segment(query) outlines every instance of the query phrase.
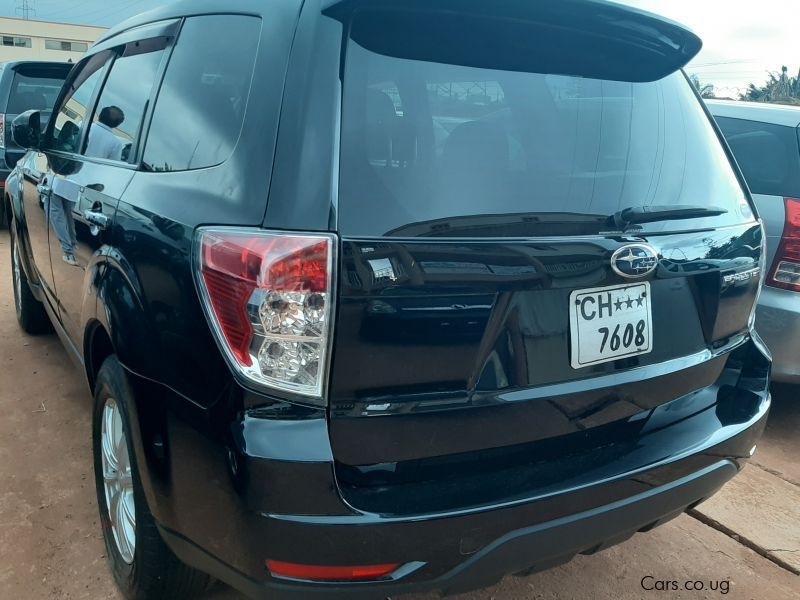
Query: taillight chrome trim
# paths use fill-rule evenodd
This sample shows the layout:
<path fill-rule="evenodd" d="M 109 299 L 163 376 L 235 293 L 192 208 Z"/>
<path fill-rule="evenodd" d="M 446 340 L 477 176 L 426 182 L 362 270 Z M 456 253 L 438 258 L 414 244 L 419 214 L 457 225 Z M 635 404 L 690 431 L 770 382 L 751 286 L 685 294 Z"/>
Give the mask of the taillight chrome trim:
<path fill-rule="evenodd" d="M 194 281 L 203 311 L 215 341 L 237 381 L 254 391 L 277 395 L 286 400 L 318 407 L 326 407 L 337 304 L 338 287 L 337 282 L 339 239 L 335 233 L 270 230 L 254 227 L 216 226 L 201 226 L 195 230 L 192 251 L 192 267 Z M 314 391 L 299 389 L 273 381 L 254 378 L 242 365 L 232 351 L 214 309 L 211 297 L 203 276 L 203 240 L 205 236 L 214 234 L 235 236 L 292 238 L 323 241 L 327 243 L 327 267 L 329 298 L 326 308 L 326 338 L 323 342 L 322 353 L 319 362 L 321 375 Z"/>

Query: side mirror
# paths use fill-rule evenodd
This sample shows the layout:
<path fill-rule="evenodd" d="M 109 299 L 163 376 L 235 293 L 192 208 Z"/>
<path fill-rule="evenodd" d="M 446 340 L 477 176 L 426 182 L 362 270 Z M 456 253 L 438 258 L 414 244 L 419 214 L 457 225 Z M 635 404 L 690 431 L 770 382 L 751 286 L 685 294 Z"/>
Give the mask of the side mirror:
<path fill-rule="evenodd" d="M 16 144 L 25 149 L 39 149 L 41 138 L 41 113 L 37 110 L 28 110 L 18 115 L 12 122 L 12 136 Z"/>

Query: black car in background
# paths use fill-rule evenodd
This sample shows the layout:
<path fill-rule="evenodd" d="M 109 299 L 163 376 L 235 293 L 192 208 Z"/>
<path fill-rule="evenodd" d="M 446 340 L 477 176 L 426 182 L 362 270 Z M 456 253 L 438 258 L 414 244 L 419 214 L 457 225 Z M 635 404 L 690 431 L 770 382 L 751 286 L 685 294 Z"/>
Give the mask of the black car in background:
<path fill-rule="evenodd" d="M 26 151 L 15 143 L 11 134 L 10 124 L 17 115 L 27 110 L 37 110 L 46 115 L 51 111 L 65 79 L 73 65 L 69 63 L 22 61 L 0 63 L 0 189 L 4 188 L 7 175 Z M 6 221 L 4 207 L 0 205 L 0 228 L 4 228 Z"/>
<path fill-rule="evenodd" d="M 21 328 L 32 333 L 55 329 L 94 393 L 93 443 L 97 495 L 110 568 L 126 598 L 194 598 L 213 576 L 254 597 L 359 599 L 430 590 L 454 593 L 491 584 L 503 575 L 543 569 L 651 529 L 711 496 L 752 456 L 768 415 L 770 358 L 752 325 L 764 267 L 763 232 L 744 182 L 709 115 L 680 68 L 701 49 L 693 32 L 648 13 L 597 0 L 551 2 L 452 0 L 200 0 L 172 4 L 132 19 L 105 34 L 71 73 L 45 129 L 40 111 L 25 112 L 13 122 L 15 140 L 30 150 L 7 181 L 15 305 Z"/>

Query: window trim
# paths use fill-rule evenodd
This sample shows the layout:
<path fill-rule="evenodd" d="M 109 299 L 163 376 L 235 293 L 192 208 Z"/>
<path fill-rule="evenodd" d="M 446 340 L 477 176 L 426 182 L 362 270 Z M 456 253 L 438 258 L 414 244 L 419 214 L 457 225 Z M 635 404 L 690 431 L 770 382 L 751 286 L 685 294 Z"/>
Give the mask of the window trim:
<path fill-rule="evenodd" d="M 101 80 L 90 100 L 91 110 L 86 120 L 89 126 L 81 129 L 79 144 L 80 152 L 71 153 L 62 150 L 45 148 L 42 150 L 51 154 L 71 159 L 135 170 L 140 169 L 145 129 L 145 123 L 149 127 L 157 92 L 161 87 L 162 81 L 177 38 L 177 30 L 169 36 L 149 36 L 137 39 L 126 39 L 122 44 L 102 48 L 81 60 L 78 65 L 87 62 L 100 55 L 108 54 L 109 58 L 105 64 Z M 109 76 L 117 60 L 123 56 L 128 45 L 164 37 L 164 48 L 153 49 L 148 52 L 164 52 L 156 72 L 150 94 L 145 104 L 145 110 L 131 149 L 131 160 L 121 161 L 89 156 L 85 155 L 85 148 L 88 141 L 88 134 L 95 116 L 100 98 L 108 81 Z M 60 112 L 65 92 L 79 74 L 79 72 L 67 79 L 55 104 L 60 108 L 52 113 Z M 52 130 L 55 126 L 55 119 L 51 119 L 43 139 L 52 138 Z M 152 33 L 149 27 L 145 32 Z"/>
<path fill-rule="evenodd" d="M 47 128 L 43 134 L 43 141 L 51 140 L 57 117 L 65 103 L 68 91 L 72 86 L 74 82 L 81 74 L 85 64 L 99 56 L 108 55 L 102 68 L 100 82 L 93 92 L 88 104 L 87 116 L 81 126 L 78 148 L 83 148 L 86 135 L 88 131 L 88 126 L 84 130 L 83 123 L 90 122 L 93 117 L 100 92 L 104 87 L 110 68 L 115 58 L 112 50 L 99 52 L 83 58 L 77 65 L 67 78 L 54 106 Z M 74 153 L 44 146 L 42 150 L 56 155 L 70 158 L 81 157 L 81 153 Z"/>
<path fill-rule="evenodd" d="M 163 57 L 155 78 L 138 131 L 138 136 L 132 149 L 132 153 L 135 158 L 131 163 L 137 170 L 141 170 L 143 159 L 144 151 L 149 134 L 156 103 L 161 90 L 167 69 L 170 63 L 185 20 L 181 18 L 177 23 L 173 23 L 166 38 L 166 44 Z"/>
<path fill-rule="evenodd" d="M 125 51 L 128 46 L 150 40 L 159 39 L 150 37 L 136 40 L 131 40 L 119 46 L 109 49 L 114 55 L 104 79 L 95 102 L 89 125 L 81 139 L 79 156 L 89 161 L 120 166 L 127 166 L 134 169 L 138 169 L 141 161 L 140 150 L 142 146 L 142 133 L 144 124 L 149 115 L 153 101 L 153 90 L 160 87 L 168 57 L 171 56 L 171 49 L 174 45 L 174 37 L 164 36 L 163 41 L 163 46 L 140 54 L 147 54 L 153 52 L 163 52 L 160 63 L 156 71 L 149 97 L 145 102 L 145 109 L 142 115 L 142 119 L 132 142 L 130 155 L 128 161 L 108 159 L 87 156 L 85 152 L 88 141 L 88 134 L 94 121 L 100 99 L 115 65 L 117 61 L 125 56 Z"/>

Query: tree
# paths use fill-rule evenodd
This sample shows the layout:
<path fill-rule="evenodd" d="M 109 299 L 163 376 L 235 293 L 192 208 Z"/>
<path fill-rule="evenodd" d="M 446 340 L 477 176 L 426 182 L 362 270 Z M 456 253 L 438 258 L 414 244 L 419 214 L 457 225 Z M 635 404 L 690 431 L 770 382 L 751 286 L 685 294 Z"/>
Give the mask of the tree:
<path fill-rule="evenodd" d="M 692 74 L 689 78 L 692 83 L 703 98 L 715 98 L 715 89 L 713 84 L 709 83 L 703 84 L 697 74 Z"/>
<path fill-rule="evenodd" d="M 779 103 L 785 104 L 800 105 L 800 71 L 797 76 L 792 77 L 788 76 L 788 67 L 782 66 L 780 73 L 772 72 L 768 73 L 769 79 L 762 87 L 751 83 L 745 92 L 740 95 L 740 99 L 749 101 Z"/>

